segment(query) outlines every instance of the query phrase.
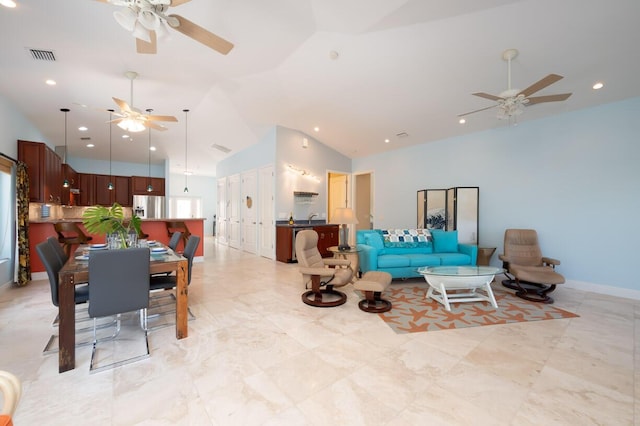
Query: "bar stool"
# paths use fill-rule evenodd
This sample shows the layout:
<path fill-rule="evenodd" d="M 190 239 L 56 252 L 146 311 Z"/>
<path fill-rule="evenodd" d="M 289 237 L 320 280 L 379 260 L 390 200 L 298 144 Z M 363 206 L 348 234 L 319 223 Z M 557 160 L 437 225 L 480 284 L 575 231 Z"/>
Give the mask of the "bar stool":
<path fill-rule="evenodd" d="M 183 251 L 186 246 L 188 240 L 191 234 L 184 221 L 167 221 L 165 223 L 169 238 L 176 232 L 181 232 L 181 239 L 183 243 Z"/>
<path fill-rule="evenodd" d="M 75 222 L 58 222 L 54 224 L 54 228 L 58 235 L 58 241 L 63 244 L 65 253 L 69 258 L 71 255 L 71 249 L 73 245 L 85 244 L 92 240 L 92 237 L 85 235 Z"/>

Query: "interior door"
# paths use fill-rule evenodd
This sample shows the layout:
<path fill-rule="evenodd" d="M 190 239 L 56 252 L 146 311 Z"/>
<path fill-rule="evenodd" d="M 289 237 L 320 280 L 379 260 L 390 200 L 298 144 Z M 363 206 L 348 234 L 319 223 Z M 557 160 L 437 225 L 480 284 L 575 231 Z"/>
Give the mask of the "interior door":
<path fill-rule="evenodd" d="M 258 210 L 257 193 L 257 172 L 254 168 L 254 170 L 243 172 L 241 176 L 241 191 L 242 195 L 241 199 L 242 247 L 244 251 L 256 254 L 258 250 L 257 233 Z"/>
<path fill-rule="evenodd" d="M 241 247 L 241 179 L 239 174 L 228 176 L 227 188 L 228 190 L 227 194 L 228 200 L 227 207 L 229 230 L 228 228 L 229 242 L 229 246 L 233 248 L 240 249 Z"/>
<path fill-rule="evenodd" d="M 217 180 L 217 194 L 218 198 L 217 205 L 218 203 L 216 221 L 216 238 L 218 243 L 228 245 L 228 226 L 227 203 L 226 188 L 227 190 L 227 182 L 226 178 L 221 178 Z"/>
<path fill-rule="evenodd" d="M 258 199 L 259 203 L 258 216 L 258 234 L 259 254 L 264 257 L 271 259 L 275 259 L 275 213 L 274 190 L 274 170 L 272 165 L 259 169 L 259 190 Z"/>

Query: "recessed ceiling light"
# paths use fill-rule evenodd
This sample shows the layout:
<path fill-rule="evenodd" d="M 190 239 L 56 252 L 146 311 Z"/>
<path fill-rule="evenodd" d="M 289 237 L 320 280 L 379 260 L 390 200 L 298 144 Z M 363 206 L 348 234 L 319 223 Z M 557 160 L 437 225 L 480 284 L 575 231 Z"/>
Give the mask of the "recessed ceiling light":
<path fill-rule="evenodd" d="M 591 87 L 595 90 L 601 89 L 604 85 L 602 82 L 598 82 L 596 83 Z"/>
<path fill-rule="evenodd" d="M 49 79 L 48 79 L 44 82 L 48 85 L 53 86 L 57 84 L 55 80 Z"/>
<path fill-rule="evenodd" d="M 124 135 L 122 135 L 123 140 L 124 139 L 126 139 L 130 138 L 130 136 L 126 134 Z"/>
<path fill-rule="evenodd" d="M 10 8 L 15 8 L 16 6 L 16 5 L 15 1 L 11 0 L 0 0 L 0 5 Z"/>
<path fill-rule="evenodd" d="M 92 144 L 94 143 L 90 143 L 86 145 L 86 147 L 91 148 L 92 148 L 96 145 Z"/>
<path fill-rule="evenodd" d="M 314 126 L 314 131 L 317 132 L 321 131 L 320 130 L 320 128 L 316 126 L 315 128 Z"/>
<path fill-rule="evenodd" d="M 88 130 L 88 128 L 84 126 L 80 126 L 78 129 L 78 130 L 83 132 Z"/>
<path fill-rule="evenodd" d="M 154 146 L 152 146 L 148 149 L 150 149 L 150 151 L 156 151 L 156 147 Z"/>
<path fill-rule="evenodd" d="M 389 143 L 391 141 L 389 139 L 385 139 L 384 141 L 385 143 Z"/>
<path fill-rule="evenodd" d="M 184 173 L 185 176 L 189 176 L 193 175 L 193 172 L 191 171 L 185 170 Z"/>
<path fill-rule="evenodd" d="M 460 118 L 459 121 L 460 124 L 464 124 L 466 123 L 466 119 L 462 118 Z"/>

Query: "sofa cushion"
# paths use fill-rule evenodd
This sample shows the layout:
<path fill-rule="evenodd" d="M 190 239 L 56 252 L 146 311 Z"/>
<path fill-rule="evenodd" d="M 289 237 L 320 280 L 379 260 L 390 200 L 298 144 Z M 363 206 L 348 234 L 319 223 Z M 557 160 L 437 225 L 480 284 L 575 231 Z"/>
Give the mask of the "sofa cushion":
<path fill-rule="evenodd" d="M 365 244 L 366 244 L 373 247 L 378 250 L 380 250 L 384 249 L 384 245 L 383 242 L 382 237 L 379 233 L 375 232 L 373 232 L 365 235 Z"/>
<path fill-rule="evenodd" d="M 442 263 L 439 255 L 429 254 L 408 254 L 404 255 L 410 260 L 410 266 L 414 267 L 433 266 L 438 266 Z"/>
<path fill-rule="evenodd" d="M 434 252 L 439 253 L 454 253 L 458 251 L 458 231 L 453 231 L 433 230 L 431 231 L 433 239 Z"/>
<path fill-rule="evenodd" d="M 469 255 L 461 253 L 440 253 L 434 254 L 440 258 L 440 264 L 446 266 L 453 266 L 470 265 L 471 261 L 471 257 Z"/>
<path fill-rule="evenodd" d="M 406 267 L 410 266 L 410 259 L 405 255 L 397 255 L 386 254 L 378 256 L 378 268 L 387 268 Z"/>

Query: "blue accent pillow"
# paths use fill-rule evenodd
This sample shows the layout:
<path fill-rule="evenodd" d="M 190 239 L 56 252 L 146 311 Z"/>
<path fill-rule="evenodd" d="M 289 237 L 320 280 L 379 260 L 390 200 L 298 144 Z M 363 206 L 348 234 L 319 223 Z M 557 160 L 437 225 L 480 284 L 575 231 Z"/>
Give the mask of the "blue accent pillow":
<path fill-rule="evenodd" d="M 374 247 L 375 249 L 380 250 L 384 249 L 384 244 L 382 238 L 380 234 L 376 232 L 370 232 L 372 233 L 367 233 L 365 236 L 365 243 L 370 246 Z"/>
<path fill-rule="evenodd" d="M 434 252 L 439 253 L 453 253 L 458 251 L 458 231 L 448 231 L 432 229 L 431 232 L 433 240 Z"/>

